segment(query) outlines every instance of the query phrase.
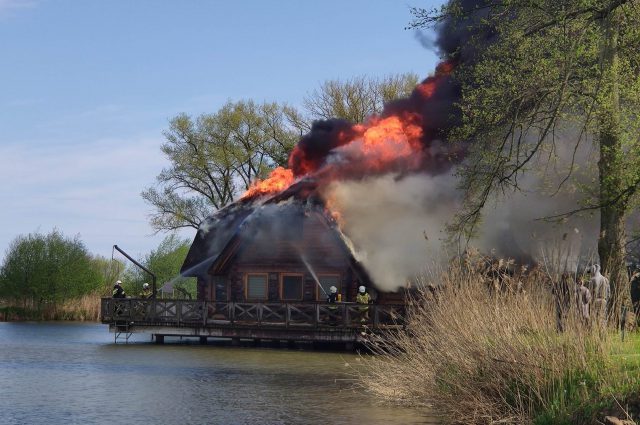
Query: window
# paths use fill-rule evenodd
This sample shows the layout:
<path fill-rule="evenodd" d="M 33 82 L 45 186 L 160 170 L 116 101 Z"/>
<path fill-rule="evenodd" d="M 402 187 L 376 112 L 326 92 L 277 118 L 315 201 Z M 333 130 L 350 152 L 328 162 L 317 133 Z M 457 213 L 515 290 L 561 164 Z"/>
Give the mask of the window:
<path fill-rule="evenodd" d="M 248 274 L 246 281 L 246 298 L 249 300 L 266 300 L 268 295 L 267 290 L 267 274 Z"/>
<path fill-rule="evenodd" d="M 318 276 L 318 279 L 322 288 L 318 287 L 317 290 L 317 300 L 321 301 L 325 301 L 327 298 L 327 294 L 330 294 L 330 286 L 335 286 L 340 294 L 341 290 L 339 279 L 339 275 L 322 275 L 322 274 Z"/>
<path fill-rule="evenodd" d="M 281 280 L 281 298 L 284 300 L 302 300 L 303 296 L 303 275 L 297 275 L 283 274 Z"/>
<path fill-rule="evenodd" d="M 220 301 L 227 301 L 227 286 L 225 276 L 220 275 L 216 275 L 212 277 L 212 282 L 214 289 L 213 296 L 214 294 L 213 300 Z"/>

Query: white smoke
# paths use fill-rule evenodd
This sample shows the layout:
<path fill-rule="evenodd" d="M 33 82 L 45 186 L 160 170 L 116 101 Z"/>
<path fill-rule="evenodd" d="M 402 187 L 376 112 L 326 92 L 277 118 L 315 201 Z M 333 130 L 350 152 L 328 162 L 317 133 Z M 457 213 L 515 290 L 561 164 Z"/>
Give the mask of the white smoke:
<path fill-rule="evenodd" d="M 344 233 L 354 242 L 358 258 L 368 270 L 379 289 L 394 290 L 405 285 L 407 280 L 420 273 L 433 264 L 449 259 L 466 246 L 445 244 L 448 239 L 445 229 L 461 206 L 462 193 L 455 187 L 459 184 L 453 170 L 450 174 L 434 175 L 421 174 L 398 178 L 392 174 L 360 181 L 334 182 L 322 194 L 341 215 Z M 595 162 L 590 146 L 585 143 L 575 156 L 571 145 L 553 151 L 551 157 L 540 158 L 540 164 L 534 164 L 531 171 L 519 180 L 519 191 L 492 197 L 485 207 L 477 238 L 468 242 L 487 254 L 524 261 L 532 260 L 556 271 L 575 271 L 580 259 L 595 253 L 599 224 L 599 214 L 579 214 L 552 221 L 542 219 L 579 209 L 584 197 L 584 189 L 593 181 Z M 557 187 L 566 177 L 567 169 L 573 164 L 574 172 L 556 194 Z"/>
<path fill-rule="evenodd" d="M 379 289 L 388 290 L 395 290 L 405 285 L 407 279 L 423 271 L 428 264 L 442 257 L 442 251 L 446 235 L 444 231 L 447 221 L 459 203 L 458 194 L 455 189 L 455 180 L 452 175 L 414 175 L 397 180 L 392 174 L 359 181 L 337 182 L 331 184 L 324 193 L 324 197 L 330 199 L 332 207 L 339 211 L 344 221 L 343 231 L 353 242 L 357 251 L 356 255 L 371 275 Z"/>

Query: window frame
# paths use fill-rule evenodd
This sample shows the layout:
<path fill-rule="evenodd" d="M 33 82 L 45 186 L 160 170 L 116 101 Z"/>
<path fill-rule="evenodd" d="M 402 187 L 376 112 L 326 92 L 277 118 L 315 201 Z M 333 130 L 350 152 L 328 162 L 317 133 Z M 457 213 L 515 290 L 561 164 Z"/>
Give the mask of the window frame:
<path fill-rule="evenodd" d="M 244 278 L 244 289 L 245 301 L 258 302 L 268 301 L 269 295 L 269 277 L 268 273 L 254 272 L 246 272 Z M 265 281 L 264 285 L 265 289 L 265 294 L 264 298 L 249 298 L 249 276 L 260 276 L 264 277 Z"/>
<path fill-rule="evenodd" d="M 280 300 L 284 302 L 299 301 L 304 301 L 304 273 L 280 273 L 279 280 L 279 292 Z M 285 299 L 283 295 L 284 291 L 284 278 L 289 276 L 298 277 L 300 278 L 300 299 L 291 299 L 289 298 Z"/>

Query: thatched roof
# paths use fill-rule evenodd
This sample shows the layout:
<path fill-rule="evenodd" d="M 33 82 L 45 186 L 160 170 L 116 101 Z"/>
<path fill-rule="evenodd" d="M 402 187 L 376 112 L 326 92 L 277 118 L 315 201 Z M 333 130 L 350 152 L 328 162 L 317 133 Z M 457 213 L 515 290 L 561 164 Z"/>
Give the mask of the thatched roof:
<path fill-rule="evenodd" d="M 205 276 L 210 270 L 218 268 L 223 265 L 240 244 L 249 239 L 262 229 L 269 228 L 271 232 L 284 233 L 301 231 L 302 220 L 315 219 L 323 221 L 329 231 L 333 233 L 344 252 L 350 259 L 358 275 L 368 278 L 367 274 L 354 258 L 353 245 L 346 235 L 342 233 L 334 221 L 326 214 L 324 206 L 312 193 L 316 186 L 311 182 L 301 182 L 284 192 L 269 198 L 241 200 L 215 212 L 199 228 L 181 269 L 181 275 L 188 277 Z"/>

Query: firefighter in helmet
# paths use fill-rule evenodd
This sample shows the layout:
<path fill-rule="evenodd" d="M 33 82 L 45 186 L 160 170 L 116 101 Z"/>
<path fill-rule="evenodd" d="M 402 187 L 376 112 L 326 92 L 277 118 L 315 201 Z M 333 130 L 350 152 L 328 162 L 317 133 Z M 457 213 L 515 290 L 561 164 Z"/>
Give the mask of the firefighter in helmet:
<path fill-rule="evenodd" d="M 361 304 L 364 306 L 360 306 L 359 309 L 361 316 L 361 322 L 364 323 L 369 321 L 369 313 L 368 315 L 369 309 L 368 304 L 372 303 L 372 298 L 366 290 L 365 286 L 360 285 L 359 288 L 358 293 L 356 297 L 356 304 Z"/>
<path fill-rule="evenodd" d="M 336 303 L 337 299 L 337 289 L 335 286 L 331 286 L 329 289 L 329 293 L 327 297 L 327 303 L 333 304 Z"/>
<path fill-rule="evenodd" d="M 140 294 L 140 298 L 146 299 L 147 298 L 151 298 L 152 292 L 152 291 L 149 284 L 145 282 L 142 286 L 142 290 Z"/>
<path fill-rule="evenodd" d="M 126 298 L 126 295 L 124 290 L 122 286 L 122 282 L 118 279 L 113 286 L 112 295 L 113 298 Z"/>

